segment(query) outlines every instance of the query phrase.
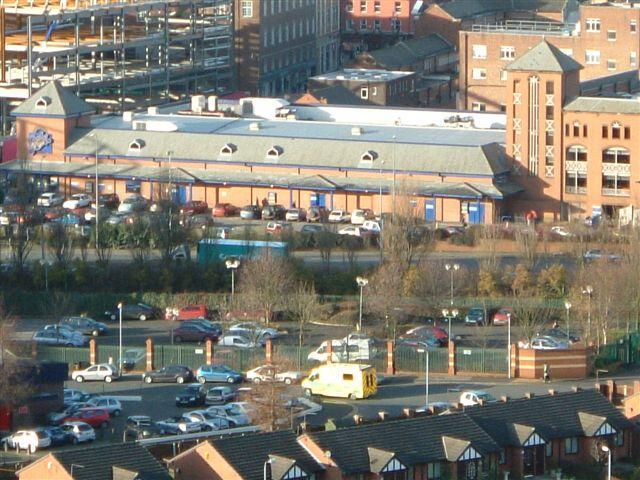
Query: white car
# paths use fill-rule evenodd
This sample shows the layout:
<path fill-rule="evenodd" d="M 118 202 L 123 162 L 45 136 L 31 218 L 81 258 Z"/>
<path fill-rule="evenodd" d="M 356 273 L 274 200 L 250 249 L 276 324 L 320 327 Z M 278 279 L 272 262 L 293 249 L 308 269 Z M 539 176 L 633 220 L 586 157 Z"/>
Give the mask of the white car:
<path fill-rule="evenodd" d="M 39 196 L 37 200 L 37 206 L 50 207 L 59 206 L 63 204 L 64 200 L 64 196 L 59 193 L 55 192 L 47 192 L 49 193 L 44 193 Z"/>
<path fill-rule="evenodd" d="M 51 446 L 51 438 L 43 429 L 36 429 L 34 430 L 22 430 L 2 439 L 2 443 L 6 443 L 9 448 L 20 450 L 26 450 L 31 453 L 35 453 L 37 450 Z"/>
<path fill-rule="evenodd" d="M 146 199 L 140 195 L 135 194 L 125 198 L 122 202 L 118 207 L 118 213 L 129 213 L 142 210 L 146 207 L 147 203 Z"/>
<path fill-rule="evenodd" d="M 529 343 L 529 348 L 537 350 L 553 350 L 568 349 L 569 347 L 568 343 L 560 341 L 552 337 L 541 336 L 532 339 L 530 345 Z"/>
<path fill-rule="evenodd" d="M 341 223 L 348 222 L 352 219 L 350 215 L 347 211 L 343 210 L 332 210 L 329 215 L 327 220 L 331 223 Z"/>
<path fill-rule="evenodd" d="M 202 431 L 202 424 L 182 417 L 176 417 L 160 421 L 155 424 L 164 431 L 171 434 L 192 433 L 197 433 Z"/>
<path fill-rule="evenodd" d="M 91 203 L 92 199 L 90 195 L 81 193 L 72 195 L 69 199 L 62 203 L 63 208 L 71 210 L 84 207 L 88 207 Z"/>
<path fill-rule="evenodd" d="M 373 212 L 368 209 L 355 209 L 351 214 L 350 220 L 353 225 L 362 225 L 368 220 L 374 218 Z"/>
<path fill-rule="evenodd" d="M 72 436 L 72 443 L 76 444 L 79 443 L 90 442 L 96 439 L 95 431 L 89 424 L 82 422 L 67 422 L 61 425 L 61 427 Z"/>
<path fill-rule="evenodd" d="M 250 340 L 246 337 L 241 335 L 226 334 L 219 338 L 217 345 L 222 346 L 226 346 L 242 348 L 254 348 L 260 346 L 255 342 Z"/>
<path fill-rule="evenodd" d="M 245 426 L 251 424 L 251 420 L 245 409 L 243 408 L 241 403 L 235 402 L 224 405 L 215 405 L 209 407 L 205 410 L 219 417 L 225 418 L 237 426 Z"/>
<path fill-rule="evenodd" d="M 90 366 L 85 369 L 73 371 L 71 375 L 72 380 L 81 383 L 85 381 L 103 381 L 107 383 L 111 383 L 115 379 L 119 378 L 119 374 L 118 369 L 114 366 L 106 363 L 104 364 L 99 364 Z"/>
<path fill-rule="evenodd" d="M 591 249 L 584 253 L 583 257 L 585 261 L 605 260 L 613 262 L 622 260 L 621 256 L 616 254 L 603 252 L 602 250 L 598 249 Z"/>
<path fill-rule="evenodd" d="M 94 398 L 89 399 L 87 403 L 94 407 L 99 408 L 108 412 L 110 416 L 116 417 L 121 415 L 122 411 L 122 405 L 120 401 L 113 397 L 105 396 L 92 397 Z"/>
<path fill-rule="evenodd" d="M 226 418 L 218 416 L 207 410 L 197 410 L 183 414 L 183 418 L 189 421 L 200 423 L 204 430 L 210 430 L 214 431 L 221 430 L 226 430 L 235 426 Z"/>
<path fill-rule="evenodd" d="M 347 226 L 336 232 L 340 235 L 345 235 L 359 237 L 364 237 L 371 236 L 372 231 L 366 229 L 362 227 L 356 226 Z"/>
<path fill-rule="evenodd" d="M 473 390 L 475 391 L 466 391 L 461 393 L 459 401 L 462 406 L 471 406 L 478 405 L 482 401 L 486 403 L 496 402 L 496 399 L 485 391 Z"/>
<path fill-rule="evenodd" d="M 259 340 L 264 341 L 282 336 L 284 333 L 270 327 L 264 327 L 256 323 L 248 322 L 234 324 L 227 330 L 231 334 L 241 335 L 250 338 L 261 339 Z"/>
<path fill-rule="evenodd" d="M 381 232 L 382 228 L 379 222 L 377 221 L 372 220 L 368 220 L 363 223 L 362 228 L 371 232 L 378 234 Z"/>
<path fill-rule="evenodd" d="M 246 376 L 247 380 L 257 383 L 274 381 L 283 382 L 288 385 L 301 380 L 305 375 L 299 371 L 281 371 L 279 372 L 277 368 L 271 365 L 263 365 L 247 371 Z"/>
<path fill-rule="evenodd" d="M 568 238 L 575 237 L 575 235 L 564 227 L 562 226 L 554 226 L 550 228 L 551 233 L 564 238 Z"/>

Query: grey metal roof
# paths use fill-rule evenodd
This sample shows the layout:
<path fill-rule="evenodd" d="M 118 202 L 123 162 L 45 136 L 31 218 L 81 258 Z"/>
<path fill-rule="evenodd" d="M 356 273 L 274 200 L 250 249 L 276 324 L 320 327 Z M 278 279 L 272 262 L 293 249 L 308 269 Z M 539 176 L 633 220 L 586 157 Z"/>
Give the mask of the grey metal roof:
<path fill-rule="evenodd" d="M 566 111 L 585 112 L 628 114 L 640 114 L 640 98 L 625 99 L 600 97 L 576 97 L 568 101 L 563 108 Z"/>
<path fill-rule="evenodd" d="M 414 74 L 414 72 L 399 71 L 390 71 L 382 69 L 348 68 L 344 69 L 325 73 L 316 76 L 310 77 L 310 80 L 347 81 L 345 82 L 351 81 L 360 82 L 364 81 L 383 82 L 394 80 L 410 76 Z"/>
<path fill-rule="evenodd" d="M 100 163 L 98 170 L 100 178 L 135 179 L 147 181 L 186 183 L 202 183 L 212 185 L 256 186 L 324 191 L 342 191 L 372 193 L 381 191 L 388 194 L 392 189 L 392 180 L 387 177 L 381 178 L 375 169 L 370 177 L 349 177 L 313 174 L 314 175 L 299 175 L 288 173 L 237 171 L 228 169 L 194 169 L 172 168 L 169 175 L 169 169 L 149 166 L 115 165 Z M 508 181 L 499 183 L 416 181 L 402 183 L 414 196 L 464 198 L 473 199 L 482 198 L 500 199 L 521 192 L 523 187 Z M 0 171 L 13 172 L 23 171 L 41 174 L 80 177 L 94 177 L 96 168 L 93 163 L 65 162 L 13 161 L 0 164 Z"/>
<path fill-rule="evenodd" d="M 516 59 L 506 67 L 506 70 L 515 71 L 554 72 L 568 72 L 578 70 L 583 68 L 581 64 L 572 58 L 562 52 L 556 47 L 543 40 L 535 46 Z"/>
<path fill-rule="evenodd" d="M 453 0 L 437 4 L 437 5 L 454 18 L 459 19 L 465 19 L 488 14 L 495 12 L 520 11 L 529 11 L 562 12 L 567 0 Z"/>
<path fill-rule="evenodd" d="M 49 82 L 11 112 L 15 116 L 44 116 L 69 117 L 77 116 L 83 114 L 93 113 L 95 109 L 83 100 L 63 87 L 59 82 L 54 80 Z"/>
<path fill-rule="evenodd" d="M 504 132 L 495 130 L 366 126 L 361 128 L 361 135 L 352 135 L 352 125 L 316 122 L 261 121 L 260 130 L 250 130 L 250 121 L 224 119 L 212 123 L 220 127 L 211 132 L 210 122 L 199 122 L 196 118 L 173 116 L 160 116 L 165 122 L 178 123 L 178 132 L 132 130 L 130 123 L 125 130 L 122 124 L 107 122 L 94 129 L 76 128 L 65 152 L 68 155 L 90 157 L 95 155 L 96 141 L 90 134 L 95 133 L 98 139 L 98 153 L 100 157 L 123 157 L 147 159 L 166 159 L 168 151 L 172 151 L 172 158 L 200 163 L 217 163 L 294 166 L 303 168 L 362 169 L 361 156 L 368 151 L 375 152 L 376 159 L 364 169 L 392 171 L 394 164 L 397 171 L 420 172 L 478 176 L 491 176 L 509 171 L 504 150 L 501 144 L 504 140 Z M 227 144 L 233 145 L 234 152 L 230 155 L 221 154 L 221 149 Z M 282 151 L 276 159 L 266 154 L 274 146 Z M 135 140 L 144 145 L 138 151 L 128 148 Z"/>
<path fill-rule="evenodd" d="M 454 46 L 438 34 L 432 34 L 423 38 L 404 41 L 401 41 L 392 46 L 363 53 L 362 55 L 371 57 L 377 65 L 383 66 L 387 68 L 400 68 L 413 65 L 418 62 L 424 61 L 426 58 L 440 54 L 454 51 Z"/>

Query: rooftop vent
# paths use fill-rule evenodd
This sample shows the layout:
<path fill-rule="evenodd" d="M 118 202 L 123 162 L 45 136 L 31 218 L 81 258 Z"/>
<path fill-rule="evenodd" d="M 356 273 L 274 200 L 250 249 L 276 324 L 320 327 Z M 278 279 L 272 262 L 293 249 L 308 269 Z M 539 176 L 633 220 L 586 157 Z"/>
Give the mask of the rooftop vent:
<path fill-rule="evenodd" d="M 226 143 L 222 148 L 221 147 L 220 154 L 225 155 L 232 155 L 237 149 L 236 145 L 230 143 Z"/>
<path fill-rule="evenodd" d="M 408 408 L 404 408 L 403 411 L 403 415 L 407 418 L 411 418 L 414 416 L 415 412 L 413 409 Z"/>
<path fill-rule="evenodd" d="M 217 112 L 218 110 L 218 98 L 216 95 L 212 95 L 207 98 L 207 110 L 210 112 Z"/>
<path fill-rule="evenodd" d="M 158 115 L 158 107 L 156 106 L 150 106 L 147 111 L 149 115 Z"/>
<path fill-rule="evenodd" d="M 133 112 L 129 111 L 125 111 L 123 114 L 123 121 L 128 123 L 132 122 L 133 118 Z"/>
<path fill-rule="evenodd" d="M 205 107 L 206 103 L 206 99 L 204 95 L 194 95 L 191 99 L 191 110 L 196 113 L 202 113 Z"/>
<path fill-rule="evenodd" d="M 364 133 L 362 128 L 360 127 L 352 127 L 351 130 L 351 135 L 354 136 L 359 136 L 363 134 Z"/>
<path fill-rule="evenodd" d="M 261 128 L 261 126 L 259 122 L 251 122 L 249 126 L 249 130 L 254 131 L 259 131 Z"/>
<path fill-rule="evenodd" d="M 129 149 L 132 150 L 137 151 L 141 150 L 144 146 L 145 144 L 144 140 L 140 139 L 134 139 L 129 145 Z"/>
<path fill-rule="evenodd" d="M 573 386 L 572 389 L 573 392 L 576 393 L 581 392 L 582 390 L 582 388 L 577 386 Z"/>

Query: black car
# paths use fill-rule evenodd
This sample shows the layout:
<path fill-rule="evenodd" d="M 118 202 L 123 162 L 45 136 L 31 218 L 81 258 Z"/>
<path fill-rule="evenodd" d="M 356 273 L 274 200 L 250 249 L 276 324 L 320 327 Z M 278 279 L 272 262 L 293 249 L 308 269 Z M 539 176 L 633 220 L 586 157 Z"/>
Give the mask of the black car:
<path fill-rule="evenodd" d="M 42 430 L 48 434 L 51 439 L 51 446 L 59 446 L 68 444 L 72 443 L 73 435 L 69 432 L 59 427 L 55 426 L 45 427 Z"/>
<path fill-rule="evenodd" d="M 261 219 L 262 208 L 257 205 L 246 205 L 240 209 L 240 217 L 243 219 Z"/>
<path fill-rule="evenodd" d="M 127 418 L 125 428 L 125 438 L 132 438 L 136 440 L 157 437 L 165 434 L 165 431 L 153 422 L 150 417 L 141 415 L 137 416 L 131 416 Z"/>
<path fill-rule="evenodd" d="M 286 209 L 281 205 L 267 205 L 262 208 L 261 215 L 263 220 L 274 220 L 285 219 L 286 213 Z"/>
<path fill-rule="evenodd" d="M 178 383 L 180 384 L 189 382 L 194 379 L 194 375 L 192 371 L 189 367 L 181 365 L 169 365 L 159 369 L 144 373 L 142 376 L 144 383 L 162 382 L 167 383 Z"/>
<path fill-rule="evenodd" d="M 188 386 L 181 391 L 176 395 L 175 400 L 176 406 L 182 407 L 183 406 L 199 406 L 205 404 L 205 399 L 207 395 L 207 391 L 204 385 L 197 383 Z"/>
<path fill-rule="evenodd" d="M 106 324 L 94 320 L 86 317 L 66 317 L 61 319 L 59 323 L 61 325 L 66 325 L 70 327 L 74 330 L 78 331 L 84 335 L 88 335 L 96 337 L 100 335 L 107 335 L 109 330 Z"/>
<path fill-rule="evenodd" d="M 148 319 L 160 318 L 160 314 L 159 310 L 143 303 L 138 303 L 136 304 L 123 304 L 122 309 L 122 320 L 136 320 L 144 321 Z M 104 312 L 106 317 L 114 321 L 119 320 L 119 309 L 117 308 L 113 311 Z"/>

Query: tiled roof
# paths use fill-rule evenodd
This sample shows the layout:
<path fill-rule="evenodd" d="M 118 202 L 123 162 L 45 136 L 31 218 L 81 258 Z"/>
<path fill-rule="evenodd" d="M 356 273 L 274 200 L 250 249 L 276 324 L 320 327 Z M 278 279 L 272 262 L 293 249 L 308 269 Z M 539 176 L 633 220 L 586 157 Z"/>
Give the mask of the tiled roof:
<path fill-rule="evenodd" d="M 581 69 L 581 64 L 561 51 L 556 47 L 545 41 L 541 42 L 516 59 L 506 67 L 506 70 L 513 71 L 554 72 L 569 72 Z"/>
<path fill-rule="evenodd" d="M 454 18 L 459 19 L 465 19 L 497 12 L 520 11 L 531 11 L 562 12 L 567 0 L 453 0 L 437 4 L 437 5 Z"/>
<path fill-rule="evenodd" d="M 563 108 L 565 111 L 582 112 L 608 113 L 623 114 L 640 114 L 640 101 L 638 98 L 628 99 L 600 97 L 592 97 L 580 96 L 568 101 Z"/>
<path fill-rule="evenodd" d="M 454 50 L 454 46 L 438 34 L 432 34 L 423 38 L 404 41 L 401 41 L 394 45 L 386 48 L 370 51 L 363 54 L 369 56 L 375 61 L 377 65 L 387 68 L 400 68 L 413 65 L 424 60 L 429 57 Z"/>
<path fill-rule="evenodd" d="M 322 468 L 298 442 L 295 434 L 288 430 L 266 433 L 260 433 L 237 436 L 229 436 L 208 440 L 216 450 L 233 468 L 244 480 L 263 479 L 263 468 L 270 455 L 293 461 L 308 474 L 312 474 L 322 471 Z"/>
<path fill-rule="evenodd" d="M 39 116 L 71 117 L 83 114 L 93 113 L 95 109 L 83 100 L 60 85 L 60 82 L 54 80 L 49 82 L 43 87 L 12 111 L 11 115 L 18 116 L 30 115 Z"/>

